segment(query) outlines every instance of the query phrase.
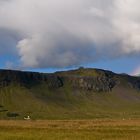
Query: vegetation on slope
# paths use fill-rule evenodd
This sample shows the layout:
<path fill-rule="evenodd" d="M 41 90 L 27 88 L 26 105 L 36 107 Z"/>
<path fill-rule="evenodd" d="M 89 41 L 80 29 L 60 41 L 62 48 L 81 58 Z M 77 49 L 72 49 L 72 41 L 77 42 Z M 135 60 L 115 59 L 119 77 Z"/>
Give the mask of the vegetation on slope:
<path fill-rule="evenodd" d="M 138 84 L 139 79 L 125 75 L 118 75 L 111 72 L 101 70 L 97 70 L 87 69 L 88 70 L 81 69 L 83 77 L 76 72 L 80 70 L 77 70 L 68 72 L 64 72 L 52 74 L 26 73 L 19 72 L 7 71 L 1 74 L 0 81 L 1 85 L 0 92 L 0 119 L 23 119 L 24 117 L 29 115 L 33 119 L 84 119 L 107 118 L 136 118 L 140 117 L 140 110 L 139 112 L 140 105 L 140 101 L 139 82 Z M 93 90 L 93 88 L 86 88 L 89 84 L 93 85 L 97 85 L 97 87 L 105 87 L 109 85 L 106 82 L 110 79 L 116 82 L 110 91 L 102 90 Z M 83 79 L 85 86 L 81 87 L 78 83 L 81 79 Z M 95 78 L 95 71 L 99 74 L 96 79 L 92 80 L 92 78 Z M 94 76 L 89 76 L 93 71 Z M 87 71 L 88 72 L 88 76 L 85 76 Z M 73 79 L 76 74 L 77 77 Z M 90 78 L 87 81 L 87 77 Z M 135 89 L 136 83 L 137 85 Z"/>

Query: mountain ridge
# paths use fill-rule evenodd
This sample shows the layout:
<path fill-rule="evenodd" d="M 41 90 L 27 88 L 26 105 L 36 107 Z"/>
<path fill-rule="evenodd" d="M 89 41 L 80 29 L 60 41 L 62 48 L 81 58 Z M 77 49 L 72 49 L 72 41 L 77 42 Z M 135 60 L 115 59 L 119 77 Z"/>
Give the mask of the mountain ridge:
<path fill-rule="evenodd" d="M 79 69 L 60 72 L 50 73 L 28 72 L 22 71 L 4 70 L 0 70 L 0 119 L 23 119 L 24 117 L 29 115 L 33 119 L 83 119 L 106 118 L 119 118 L 121 117 L 126 118 L 130 117 L 135 118 L 140 117 L 140 113 L 139 109 L 140 105 L 140 77 L 135 77 L 124 74 L 118 74 L 108 71 L 100 69 L 86 68 L 79 68 Z"/>
<path fill-rule="evenodd" d="M 124 80 L 130 84 L 133 88 L 140 89 L 140 77 L 132 76 L 124 74 L 118 74 L 111 71 L 99 69 L 87 68 L 78 68 L 80 69 L 65 71 L 61 71 L 53 73 L 48 73 L 30 72 L 26 71 L 10 70 L 5 70 L 1 69 L 0 72 L 0 84 L 1 86 L 5 86 L 11 84 L 11 83 L 15 83 L 28 86 L 42 82 L 46 82 L 47 85 L 51 87 L 58 88 L 64 85 L 65 83 L 65 81 L 69 82 L 74 86 L 78 88 L 78 87 L 85 88 L 97 91 L 108 91 L 112 89 L 112 88 L 123 80 Z M 104 89 L 102 88 L 100 87 L 104 87 Z M 96 88 L 95 86 L 96 84 Z"/>

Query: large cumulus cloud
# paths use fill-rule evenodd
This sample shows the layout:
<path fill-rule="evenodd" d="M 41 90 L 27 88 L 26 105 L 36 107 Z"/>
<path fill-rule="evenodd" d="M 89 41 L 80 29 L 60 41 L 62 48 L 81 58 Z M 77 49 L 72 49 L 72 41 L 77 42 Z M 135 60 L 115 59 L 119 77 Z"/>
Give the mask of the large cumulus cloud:
<path fill-rule="evenodd" d="M 42 67 L 64 67 L 84 64 L 85 63 L 90 63 L 101 60 L 106 59 L 122 57 L 130 55 L 132 56 L 140 53 L 140 1 L 139 0 L 58 0 L 0 0 L 0 31 L 7 31 L 4 35 L 3 39 L 0 39 L 0 51 L 3 51 L 5 46 L 7 51 L 9 49 L 16 50 L 16 55 L 20 55 L 20 62 L 23 67 L 31 67 L 35 68 Z M 12 43 L 7 44 L 6 38 L 10 39 L 9 43 L 12 39 Z M 6 45 L 4 45 L 5 41 Z"/>

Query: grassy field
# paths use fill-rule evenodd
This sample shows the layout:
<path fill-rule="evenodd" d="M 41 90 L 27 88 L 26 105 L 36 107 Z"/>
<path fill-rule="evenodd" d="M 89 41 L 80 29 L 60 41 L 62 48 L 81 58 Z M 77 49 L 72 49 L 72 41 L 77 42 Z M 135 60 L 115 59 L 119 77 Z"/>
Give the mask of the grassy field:
<path fill-rule="evenodd" d="M 98 119 L 96 120 L 87 120 L 57 121 L 52 120 L 46 121 L 48 120 L 40 121 L 11 121 L 5 121 L 1 120 L 0 123 L 0 140 L 139 140 L 140 138 L 140 119 L 126 120 L 119 119 L 117 120 L 102 119 Z"/>

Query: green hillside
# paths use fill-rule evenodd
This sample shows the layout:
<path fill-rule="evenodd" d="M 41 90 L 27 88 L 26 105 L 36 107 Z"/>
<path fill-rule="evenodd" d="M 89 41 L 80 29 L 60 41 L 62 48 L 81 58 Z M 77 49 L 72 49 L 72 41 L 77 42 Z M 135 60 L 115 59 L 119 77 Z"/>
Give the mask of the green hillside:
<path fill-rule="evenodd" d="M 27 85 L 23 83 L 23 75 L 21 80 L 15 73 L 16 76 L 11 76 L 11 72 L 9 75 L 8 84 L 5 86 L 2 85 L 0 89 L 0 119 L 23 119 L 24 117 L 29 115 L 33 119 L 85 119 L 108 118 L 139 118 L 140 116 L 140 90 L 134 86 L 139 84 L 138 83 L 134 83 L 140 79 L 131 78 L 126 76 L 118 75 L 108 72 L 103 72 L 105 71 L 100 72 L 96 70 L 96 76 L 95 75 L 95 69 L 92 76 L 91 74 L 91 70 L 85 80 L 89 82 L 87 87 L 89 87 L 89 83 L 93 83 L 98 87 L 105 86 L 104 90 L 98 90 L 96 91 L 92 88 L 86 88 L 82 86 L 77 84 L 77 81 L 75 81 L 75 76 L 79 78 L 79 74 L 71 72 L 70 77 L 65 79 L 69 74 L 69 72 L 64 72 L 64 76 L 62 78 L 63 72 L 56 73 L 57 77 L 63 83 L 58 82 L 56 78 L 51 75 L 51 79 L 49 75 L 49 80 L 33 81 L 30 79 L 31 83 L 29 80 L 26 80 Z M 105 76 L 112 79 L 112 74 L 116 82 L 110 91 L 106 91 L 106 83 Z M 91 78 L 97 76 L 98 80 L 95 82 L 92 81 Z M 7 76 L 3 76 L 2 82 L 5 77 L 7 81 Z M 86 72 L 82 72 L 82 76 L 86 74 L 87 70 Z M 17 77 L 15 81 L 12 77 Z M 26 79 L 30 78 L 25 76 L 24 78 Z M 79 71 L 80 75 L 80 81 L 81 79 L 81 74 Z M 73 75 L 74 77 L 74 84 L 73 81 Z M 102 76 L 104 77 L 102 81 Z"/>

